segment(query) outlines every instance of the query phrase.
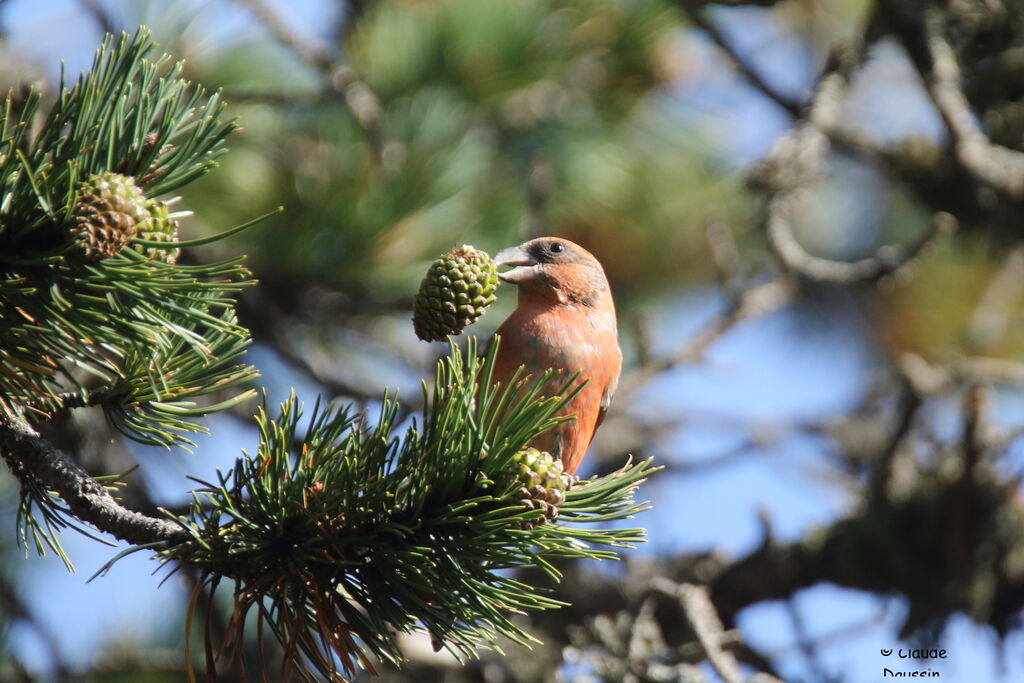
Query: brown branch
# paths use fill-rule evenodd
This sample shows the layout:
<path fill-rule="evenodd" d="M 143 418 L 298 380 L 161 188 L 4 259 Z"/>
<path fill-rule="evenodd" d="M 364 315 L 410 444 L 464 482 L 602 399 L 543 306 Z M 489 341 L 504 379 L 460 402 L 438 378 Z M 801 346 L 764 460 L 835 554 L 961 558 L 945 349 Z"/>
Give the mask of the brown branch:
<path fill-rule="evenodd" d="M 941 362 L 931 362 L 918 355 L 907 353 L 900 358 L 901 371 L 914 385 L 919 394 L 937 394 L 959 384 L 988 384 L 1024 387 L 1024 363 L 1006 359 L 977 356 L 954 358 Z"/>
<path fill-rule="evenodd" d="M 925 12 L 900 0 L 886 0 L 879 5 L 903 45 L 920 76 L 926 90 L 949 132 L 956 159 L 965 170 L 994 189 L 1014 199 L 1024 198 L 1024 153 L 991 142 L 978 123 L 962 87 L 960 67 L 953 49 L 943 35 L 945 22 L 938 11 Z"/>
<path fill-rule="evenodd" d="M 887 497 L 889 484 L 894 462 L 901 446 L 906 440 L 910 433 L 916 418 L 924 402 L 911 380 L 901 375 L 902 395 L 898 409 L 895 427 L 885 443 L 871 471 L 870 484 L 871 495 L 882 498 Z"/>
<path fill-rule="evenodd" d="M 660 590 L 679 599 L 688 620 L 713 667 L 727 683 L 741 683 L 742 677 L 737 660 L 729 653 L 722 649 L 720 644 L 724 633 L 724 629 L 706 590 L 701 587 L 690 584 L 676 584 L 664 579 L 656 579 L 653 585 Z"/>
<path fill-rule="evenodd" d="M 93 19 L 104 33 L 115 35 L 119 33 L 120 28 L 105 8 L 96 0 L 80 0 L 79 3 L 82 7 Z"/>
<path fill-rule="evenodd" d="M 814 673 L 818 680 L 825 682 L 832 680 L 823 663 L 808 630 L 806 622 L 795 601 L 790 598 L 785 604 L 796 638 L 797 646 L 807 663 L 808 669 Z"/>
<path fill-rule="evenodd" d="M 710 0 L 677 0 L 677 4 L 693 25 L 701 30 L 719 47 L 736 69 L 741 74 L 759 91 L 795 118 L 800 116 L 802 105 L 781 93 L 767 82 L 735 49 L 713 23 L 701 11 L 702 7 L 712 4 L 728 5 L 732 6 L 756 4 L 762 6 L 769 6 L 777 4 L 771 0 L 763 0 L 759 2 L 744 2 L 740 0 L 725 0 L 721 2 Z"/>
<path fill-rule="evenodd" d="M 22 482 L 31 479 L 56 492 L 64 501 L 74 516 L 99 530 L 136 545 L 180 540 L 186 534 L 181 528 L 168 520 L 153 518 L 125 508 L 111 496 L 107 489 L 36 432 L 23 420 L 12 415 L 0 414 L 0 454 L 16 478 Z"/>
<path fill-rule="evenodd" d="M 933 240 L 954 230 L 957 222 L 948 213 L 936 213 L 930 227 L 920 238 L 905 246 L 883 246 L 870 256 L 854 261 L 840 261 L 808 253 L 794 233 L 793 220 L 813 186 L 822 175 L 830 143 L 827 132 L 839 130 L 841 107 L 850 76 L 864 57 L 863 44 L 839 47 L 835 50 L 815 90 L 804 120 L 778 143 L 754 174 L 754 178 L 768 187 L 773 193 L 769 203 L 766 230 L 771 248 L 782 265 L 789 271 L 819 282 L 843 284 L 877 280 L 883 277 L 897 274 L 914 260 Z"/>
<path fill-rule="evenodd" d="M 635 370 L 623 379 L 621 392 L 628 394 L 650 379 L 675 366 L 700 360 L 709 347 L 741 322 L 771 314 L 783 308 L 792 298 L 792 289 L 787 284 L 773 281 L 748 289 L 731 298 L 725 311 L 693 337 L 687 340 L 672 354 L 664 357 L 652 359 Z"/>
<path fill-rule="evenodd" d="M 621 382 L 620 395 L 627 395 L 655 376 L 675 366 L 701 360 L 708 348 L 743 321 L 766 316 L 778 311 L 791 301 L 793 293 L 789 283 L 773 281 L 745 289 L 741 288 L 740 257 L 730 231 L 724 224 L 712 220 L 706 227 L 706 236 L 712 261 L 715 266 L 720 286 L 728 298 L 725 309 L 698 333 L 682 342 L 674 352 L 662 357 L 654 357 L 650 350 L 650 332 L 646 318 L 639 314 L 632 317 L 638 342 L 639 364 Z"/>
<path fill-rule="evenodd" d="M 375 150 L 378 160 L 382 159 L 383 142 L 380 129 L 381 107 L 379 100 L 370 88 L 350 66 L 340 63 L 336 55 L 326 46 L 311 43 L 308 37 L 300 36 L 289 27 L 264 0 L 234 0 L 250 9 L 267 27 L 279 42 L 293 51 L 304 61 L 327 78 L 329 89 L 339 93 Z M 351 29 L 347 25 L 346 32 Z"/>
<path fill-rule="evenodd" d="M 678 600 L 688 621 L 694 632 L 709 662 L 726 683 L 740 683 L 744 680 L 736 657 L 728 650 L 722 647 L 724 643 L 735 641 L 735 636 L 725 630 L 722 623 L 705 587 L 687 583 L 679 584 L 663 577 L 655 577 L 651 582 L 652 589 Z M 762 672 L 757 679 L 764 682 L 779 681 L 775 677 Z"/>
<path fill-rule="evenodd" d="M 991 143 L 978 124 L 962 88 L 960 68 L 952 48 L 942 36 L 937 14 L 933 14 L 926 20 L 925 27 L 931 62 L 931 71 L 922 73 L 930 96 L 950 132 L 957 158 L 967 170 L 994 188 L 1014 198 L 1024 198 L 1024 153 Z"/>
<path fill-rule="evenodd" d="M 292 50 L 304 61 L 318 70 L 325 71 L 331 67 L 333 60 L 331 53 L 327 47 L 316 43 L 310 36 L 299 36 L 264 0 L 234 0 L 239 4 L 243 5 L 251 10 L 262 23 L 268 28 L 278 41 Z"/>
<path fill-rule="evenodd" d="M 926 247 L 939 237 L 951 234 L 955 229 L 956 221 L 950 214 L 942 212 L 935 214 L 928 230 L 910 245 L 904 246 L 887 245 L 880 248 L 872 255 L 855 261 L 842 261 L 814 255 L 806 251 L 794 234 L 792 223 L 792 217 L 804 198 L 803 191 L 798 190 L 777 196 L 772 202 L 766 228 L 772 250 L 787 269 L 815 281 L 836 284 L 849 284 L 878 280 L 884 277 L 896 275 L 914 261 Z"/>

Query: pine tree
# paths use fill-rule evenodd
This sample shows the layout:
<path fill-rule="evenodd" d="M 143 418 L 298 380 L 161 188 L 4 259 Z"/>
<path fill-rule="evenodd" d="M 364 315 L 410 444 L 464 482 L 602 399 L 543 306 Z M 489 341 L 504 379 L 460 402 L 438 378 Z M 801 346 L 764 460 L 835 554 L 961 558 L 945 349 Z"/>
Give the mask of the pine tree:
<path fill-rule="evenodd" d="M 234 295 L 252 281 L 239 259 L 211 263 L 179 260 L 181 252 L 246 228 L 253 220 L 211 238 L 181 241 L 166 197 L 211 170 L 235 127 L 219 99 L 181 79 L 181 66 L 157 54 L 147 31 L 105 40 L 90 71 L 60 91 L 36 130 L 32 129 L 44 103 L 38 94 L 7 98 L 0 133 L 0 452 L 21 486 L 20 541 L 41 553 L 52 551 L 72 566 L 60 543 L 64 528 L 111 535 L 132 544 L 124 554 L 145 551 L 173 570 L 190 567 L 203 577 L 196 591 L 229 585 L 235 607 L 222 643 L 206 631 L 207 673 L 228 664 L 248 622 L 278 641 L 285 668 L 313 681 L 319 675 L 342 681 L 380 660 L 401 663 L 395 633 L 423 629 L 460 658 L 504 636 L 525 645 L 532 638 L 509 618 L 517 612 L 559 607 L 542 589 L 511 578 L 506 570 L 533 565 L 557 580 L 553 559 L 569 557 L 609 558 L 643 538 L 642 529 L 607 528 L 604 523 L 630 517 L 646 507 L 632 498 L 638 484 L 651 470 L 647 462 L 558 489 L 558 504 L 541 508 L 520 496 L 522 451 L 535 436 L 566 418 L 553 416 L 573 392 L 553 374 L 533 384 L 523 401 L 520 381 L 504 387 L 489 382 L 496 343 L 482 359 L 472 338 L 438 364 L 432 386 L 424 385 L 423 415 L 399 435 L 396 404 L 387 392 L 375 421 L 349 407 L 315 405 L 305 430 L 300 431 L 301 406 L 293 395 L 275 411 L 259 408 L 260 446 L 195 491 L 188 511 L 154 518 L 128 509 L 114 495 L 119 482 L 92 477 L 35 431 L 63 411 L 97 408 L 120 433 L 142 443 L 169 447 L 190 445 L 188 434 L 205 430 L 198 418 L 242 404 L 255 395 L 256 371 L 243 363 L 251 334 L 236 320 Z M 188 622 L 211 620 L 196 614 L 193 599 Z"/>

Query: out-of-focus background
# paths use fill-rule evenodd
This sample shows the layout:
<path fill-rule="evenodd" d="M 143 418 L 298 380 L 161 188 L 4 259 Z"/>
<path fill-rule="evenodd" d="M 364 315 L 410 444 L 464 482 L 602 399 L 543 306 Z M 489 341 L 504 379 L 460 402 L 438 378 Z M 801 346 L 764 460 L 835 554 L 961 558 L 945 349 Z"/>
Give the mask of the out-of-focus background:
<path fill-rule="evenodd" d="M 283 204 L 286 212 L 226 242 L 188 252 L 193 261 L 244 253 L 260 284 L 243 295 L 239 312 L 257 340 L 250 355 L 273 402 L 294 386 L 307 403 L 318 394 L 374 408 L 385 387 L 399 388 L 411 409 L 444 346 L 416 341 L 409 319 L 412 297 L 429 261 L 456 243 L 470 243 L 491 253 L 539 234 L 562 235 L 585 246 L 603 262 L 615 293 L 626 368 L 611 413 L 583 467 L 583 474 L 610 471 L 627 458 L 653 456 L 666 468 L 642 487 L 655 508 L 639 518 L 650 540 L 614 567 L 570 563 L 556 592 L 573 606 L 523 619 L 544 643 L 529 650 L 513 645 L 463 666 L 430 650 L 428 641 L 408 640 L 409 668 L 383 676 L 394 681 L 735 680 L 726 664 L 710 662 L 679 601 L 652 588 L 656 578 L 705 586 L 726 631 L 711 648 L 739 662 L 740 678 L 762 670 L 787 681 L 879 682 L 889 673 L 923 671 L 947 681 L 1024 681 L 1024 514 L 1018 484 L 1024 463 L 1024 308 L 1024 170 L 1024 10 L 1013 0 L 965 0 L 915 3 L 853 0 L 209 0 L 8 0 L 0 4 L 0 85 L 39 84 L 48 94 L 86 68 L 104 33 L 150 26 L 164 49 L 185 60 L 186 77 L 221 92 L 242 124 L 218 170 L 190 187 L 175 208 L 195 211 L 182 227 L 187 238 L 218 231 Z M 1 567 L 2 680 L 183 681 L 184 578 L 165 578 L 139 553 L 88 584 L 86 578 L 118 550 L 69 533 L 65 541 L 80 573 L 68 574 L 56 558 L 23 558 L 7 532 Z M 249 405 L 211 420 L 195 454 L 142 448 L 116 437 L 99 416 L 83 410 L 55 436 L 96 473 L 129 471 L 127 503 L 143 509 L 183 504 L 193 477 L 206 478 L 256 441 Z M 514 293 L 502 288 L 497 305 L 468 332 L 487 337 L 514 306 Z M 6 527 L 12 531 L 17 490 L 4 478 Z M 941 648 L 946 657 L 907 659 L 912 648 Z"/>

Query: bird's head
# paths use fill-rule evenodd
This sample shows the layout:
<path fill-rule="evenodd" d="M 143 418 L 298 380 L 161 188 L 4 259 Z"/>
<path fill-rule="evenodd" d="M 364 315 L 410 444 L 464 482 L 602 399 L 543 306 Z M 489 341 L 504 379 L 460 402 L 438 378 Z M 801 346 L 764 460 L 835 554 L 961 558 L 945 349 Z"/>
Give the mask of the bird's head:
<path fill-rule="evenodd" d="M 609 286 L 602 266 L 591 253 L 571 241 L 557 237 L 541 237 L 526 242 L 518 246 L 506 248 L 495 256 L 494 263 L 498 266 L 508 266 L 512 269 L 498 274 L 500 279 L 520 287 L 521 296 L 549 298 L 558 303 L 596 306 L 609 296 Z"/>

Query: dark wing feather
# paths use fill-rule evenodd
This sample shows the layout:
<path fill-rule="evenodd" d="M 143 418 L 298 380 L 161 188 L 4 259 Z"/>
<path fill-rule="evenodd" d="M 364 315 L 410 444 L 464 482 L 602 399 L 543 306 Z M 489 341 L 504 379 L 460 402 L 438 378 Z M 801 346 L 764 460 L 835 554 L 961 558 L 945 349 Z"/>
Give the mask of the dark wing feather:
<path fill-rule="evenodd" d="M 599 411 L 595 425 L 594 431 L 591 435 L 591 443 L 597 430 L 604 421 L 609 408 L 618 383 L 618 374 L 616 374 L 606 386 L 601 397 Z"/>

